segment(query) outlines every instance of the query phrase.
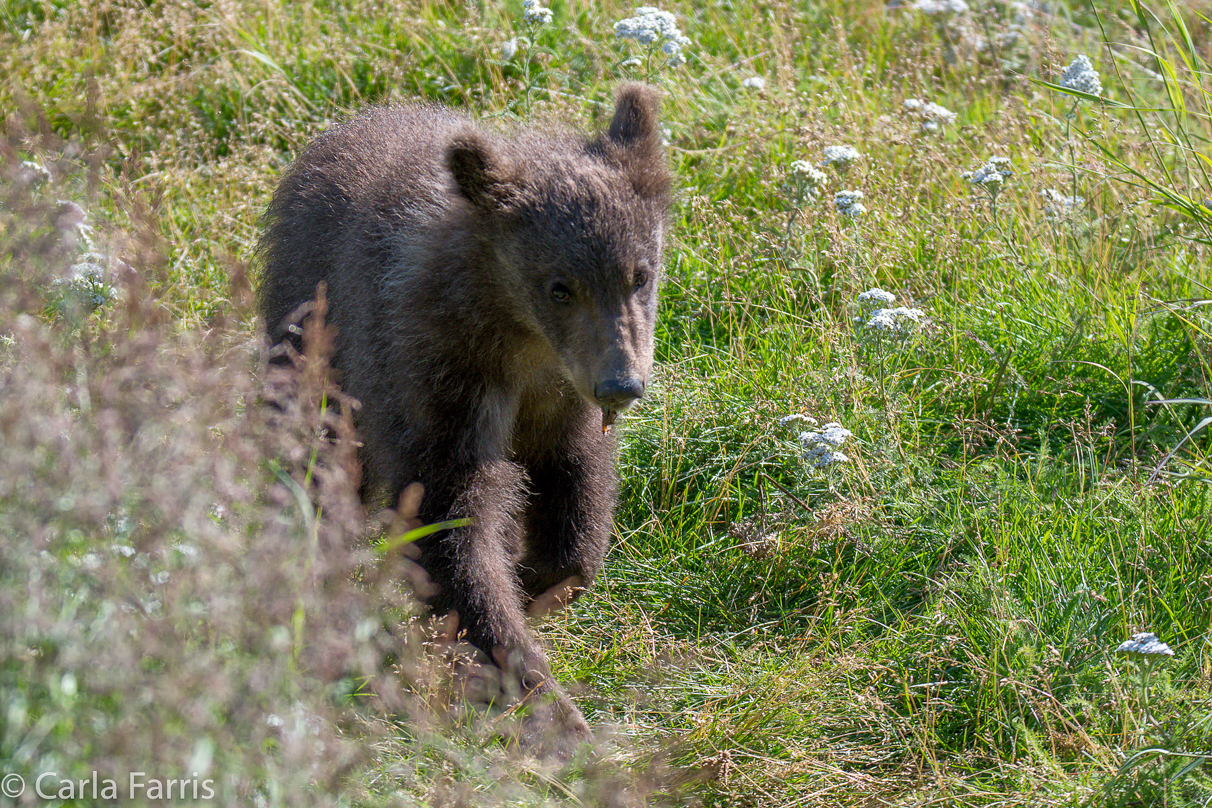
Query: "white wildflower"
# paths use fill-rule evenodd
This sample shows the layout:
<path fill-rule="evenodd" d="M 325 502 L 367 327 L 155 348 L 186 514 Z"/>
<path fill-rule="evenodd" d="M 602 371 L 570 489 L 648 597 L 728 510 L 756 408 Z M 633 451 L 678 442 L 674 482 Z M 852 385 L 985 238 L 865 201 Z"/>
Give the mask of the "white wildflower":
<path fill-rule="evenodd" d="M 834 195 L 834 205 L 838 212 L 844 216 L 851 217 L 858 217 L 866 213 L 867 209 L 862 203 L 863 195 L 861 191 L 841 191 Z"/>
<path fill-rule="evenodd" d="M 890 303 L 894 302 L 896 298 L 894 294 L 876 287 L 863 292 L 858 297 L 858 301 L 861 303 L 865 302 Z"/>
<path fill-rule="evenodd" d="M 136 549 L 128 545 L 115 544 L 110 547 L 112 552 L 119 554 L 127 558 L 133 557 L 136 553 Z"/>
<path fill-rule="evenodd" d="M 93 252 L 87 252 L 82 255 L 79 261 L 70 267 L 66 276 L 54 281 L 54 285 L 61 289 L 65 300 L 70 300 L 84 304 L 90 308 L 95 309 L 103 305 L 113 297 L 115 291 L 107 282 L 108 267 L 110 262 L 109 256 Z"/>
<path fill-rule="evenodd" d="M 49 170 L 39 162 L 32 160 L 21 161 L 19 168 L 19 178 L 22 184 L 27 185 L 39 184 L 51 180 L 51 174 Z"/>
<path fill-rule="evenodd" d="M 742 79 L 741 86 L 747 89 L 761 90 L 764 89 L 765 82 L 764 78 L 757 76 L 753 76 Z"/>
<path fill-rule="evenodd" d="M 1159 656 L 1173 656 L 1175 652 L 1165 643 L 1160 641 L 1154 633 L 1137 633 L 1129 640 L 1125 641 L 1115 649 L 1116 653 L 1154 657 Z"/>
<path fill-rule="evenodd" d="M 820 189 L 827 183 L 828 177 L 825 173 L 808 161 L 796 160 L 789 165 L 789 178 L 798 201 L 805 200 L 814 200 L 819 197 Z"/>
<path fill-rule="evenodd" d="M 818 435 L 820 440 L 835 448 L 840 448 L 847 438 L 852 436 L 853 433 L 836 422 L 830 422 L 825 425 L 822 432 Z"/>
<path fill-rule="evenodd" d="M 845 145 L 834 145 L 825 147 L 824 152 L 824 157 L 820 165 L 824 167 L 834 166 L 841 173 L 845 173 L 855 162 L 861 158 L 861 154 L 853 147 Z"/>
<path fill-rule="evenodd" d="M 779 425 L 785 427 L 800 424 L 808 425 L 813 427 L 818 426 L 818 421 L 810 416 L 796 413 L 787 415 L 779 419 Z"/>
<path fill-rule="evenodd" d="M 516 54 L 518 49 L 518 41 L 516 37 L 501 44 L 500 51 L 502 59 L 506 61 L 512 60 Z"/>
<path fill-rule="evenodd" d="M 966 13 L 969 9 L 967 3 L 962 0 L 917 0 L 911 5 L 914 9 L 928 16 L 952 16 Z"/>
<path fill-rule="evenodd" d="M 791 175 L 797 180 L 805 183 L 814 187 L 824 184 L 827 180 L 827 175 L 810 162 L 802 160 L 795 160 L 790 165 Z"/>
<path fill-rule="evenodd" d="M 56 228 L 62 232 L 66 243 L 88 250 L 93 248 L 92 234 L 94 229 L 88 222 L 86 212 L 76 203 L 66 200 L 58 200 L 59 208 L 55 224 Z"/>
<path fill-rule="evenodd" d="M 666 64 L 671 67 L 676 67 L 684 64 L 686 60 L 682 50 L 682 44 L 680 41 L 671 39 L 664 42 L 661 46 L 661 51 L 668 57 Z"/>
<path fill-rule="evenodd" d="M 835 463 L 849 462 L 849 457 L 841 451 L 829 449 L 825 445 L 818 444 L 814 446 L 806 449 L 803 456 L 805 461 L 816 467 L 821 467 Z"/>
<path fill-rule="evenodd" d="M 1020 0 L 1007 4 L 1007 10 L 1011 17 L 1011 25 L 1020 26 L 1024 25 L 1034 18 L 1036 13 L 1035 9 L 1031 3 Z"/>
<path fill-rule="evenodd" d="M 895 332 L 896 328 L 896 323 L 889 309 L 882 308 L 876 310 L 867 321 L 864 328 L 869 331 Z"/>
<path fill-rule="evenodd" d="M 863 326 L 863 330 L 872 334 L 902 337 L 911 334 L 920 323 L 925 314 L 921 309 L 904 307 L 880 308 L 873 311 Z"/>
<path fill-rule="evenodd" d="M 676 19 L 672 13 L 648 6 L 641 6 L 636 9 L 635 15 L 615 23 L 614 28 L 617 39 L 630 39 L 645 47 L 657 46 L 667 57 L 666 65 L 675 66 L 685 63 L 686 59 L 682 51 L 691 45 L 691 41 L 683 35 L 676 23 Z"/>
<path fill-rule="evenodd" d="M 990 158 L 985 165 L 975 170 L 963 173 L 961 177 L 975 186 L 983 188 L 995 198 L 1001 192 L 1005 180 L 1014 175 L 1008 158 L 995 156 Z"/>
<path fill-rule="evenodd" d="M 1045 201 L 1045 214 L 1048 219 L 1057 220 L 1069 218 L 1084 205 L 1086 200 L 1080 196 L 1067 196 L 1054 189 L 1042 189 L 1041 194 Z"/>
<path fill-rule="evenodd" d="M 923 131 L 938 131 L 944 126 L 953 124 L 957 118 L 957 114 L 934 102 L 929 102 L 914 98 L 908 98 L 903 103 L 905 109 L 919 117 L 921 121 L 921 127 Z"/>
<path fill-rule="evenodd" d="M 1099 74 L 1085 54 L 1079 54 L 1061 75 L 1058 84 L 1065 88 L 1093 95 L 1101 95 L 1102 89 Z"/>
<path fill-rule="evenodd" d="M 799 436 L 799 440 L 804 449 L 804 460 L 817 468 L 834 463 L 848 462 L 849 458 L 839 450 L 846 439 L 852 436 L 852 432 L 835 422 L 826 423 L 820 431 L 804 431 Z"/>
<path fill-rule="evenodd" d="M 548 8 L 542 6 L 538 0 L 523 0 L 523 11 L 524 19 L 527 25 L 534 26 L 549 24 L 553 21 L 553 12 Z"/>

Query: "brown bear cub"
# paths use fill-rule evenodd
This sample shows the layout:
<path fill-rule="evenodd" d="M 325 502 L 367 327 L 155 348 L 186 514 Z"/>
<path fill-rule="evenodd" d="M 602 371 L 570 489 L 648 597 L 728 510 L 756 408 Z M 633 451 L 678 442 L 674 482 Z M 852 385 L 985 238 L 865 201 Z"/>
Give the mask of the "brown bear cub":
<path fill-rule="evenodd" d="M 670 187 L 657 121 L 659 95 L 643 84 L 622 86 L 609 129 L 592 138 L 527 129 L 507 137 L 483 132 L 460 114 L 433 105 L 374 108 L 316 138 L 286 171 L 267 211 L 259 249 L 263 264 L 260 305 L 271 343 L 299 340 L 289 316 L 327 285 L 328 323 L 336 327 L 332 362 L 344 391 L 361 403 L 354 416 L 362 446 L 363 498 L 368 505 L 392 504 L 413 481 L 424 486 L 419 517 L 427 523 L 469 517 L 471 524 L 421 540 L 419 561 L 440 589 L 430 603 L 435 613 L 457 612 L 459 630 L 501 669 L 504 679 L 533 703 L 535 720 L 587 737 L 587 722 L 553 679 L 543 652 L 525 623 L 526 607 L 546 592 L 588 585 L 604 559 L 616 496 L 612 420 L 643 394 L 649 377 Z"/>

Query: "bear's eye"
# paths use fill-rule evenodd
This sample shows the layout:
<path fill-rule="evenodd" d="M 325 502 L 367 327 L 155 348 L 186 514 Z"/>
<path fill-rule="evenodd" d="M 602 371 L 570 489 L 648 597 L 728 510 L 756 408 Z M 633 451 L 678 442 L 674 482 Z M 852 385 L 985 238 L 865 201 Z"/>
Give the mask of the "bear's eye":
<path fill-rule="evenodd" d="M 637 290 L 643 287 L 648 283 L 649 277 L 647 272 L 640 270 L 642 271 L 637 271 L 634 277 L 634 288 Z"/>
<path fill-rule="evenodd" d="M 570 301 L 572 296 L 571 290 L 564 283 L 556 282 L 551 286 L 550 293 L 553 300 L 558 303 L 566 303 Z"/>

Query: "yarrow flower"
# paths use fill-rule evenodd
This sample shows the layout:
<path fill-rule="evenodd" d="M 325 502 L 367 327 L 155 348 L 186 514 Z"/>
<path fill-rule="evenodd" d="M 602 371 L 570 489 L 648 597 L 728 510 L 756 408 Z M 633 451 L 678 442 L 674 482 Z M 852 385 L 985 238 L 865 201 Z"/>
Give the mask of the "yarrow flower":
<path fill-rule="evenodd" d="M 747 89 L 751 89 L 760 90 L 764 88 L 765 80 L 759 76 L 751 76 L 742 80 L 741 85 Z"/>
<path fill-rule="evenodd" d="M 845 145 L 835 145 L 824 147 L 824 157 L 820 164 L 822 168 L 832 166 L 836 168 L 839 172 L 844 174 L 855 162 L 861 158 L 861 154 L 855 148 Z"/>
<path fill-rule="evenodd" d="M 891 303 L 895 301 L 896 297 L 894 294 L 883 290 L 880 288 L 876 287 L 863 292 L 857 297 L 860 304 L 874 301 L 877 303 Z"/>
<path fill-rule="evenodd" d="M 810 162 L 798 159 L 790 164 L 789 178 L 792 183 L 797 202 L 805 199 L 814 200 L 819 196 L 821 187 L 827 183 L 828 176 Z"/>
<path fill-rule="evenodd" d="M 835 463 L 848 462 L 850 458 L 839 449 L 847 439 L 852 436 L 852 432 L 835 422 L 826 423 L 820 431 L 804 431 L 799 436 L 799 440 L 804 449 L 803 457 L 805 461 L 816 467 L 821 467 Z"/>
<path fill-rule="evenodd" d="M 862 203 L 863 195 L 861 191 L 841 191 L 834 195 L 834 205 L 838 212 L 844 216 L 851 217 L 857 217 L 866 213 L 867 209 Z"/>
<path fill-rule="evenodd" d="M 952 16 L 966 13 L 969 9 L 967 3 L 962 0 L 917 0 L 911 5 L 914 9 L 928 16 Z"/>
<path fill-rule="evenodd" d="M 53 282 L 62 292 L 64 301 L 82 305 L 90 310 L 94 310 L 106 304 L 114 296 L 114 289 L 106 282 L 107 268 L 110 262 L 109 256 L 99 253 L 87 252 L 82 254 L 79 261 L 71 266 L 66 276 Z"/>
<path fill-rule="evenodd" d="M 894 308 L 878 308 L 872 313 L 863 326 L 864 330 L 873 334 L 903 337 L 912 333 L 920 323 L 924 313 L 921 309 L 902 307 Z"/>
<path fill-rule="evenodd" d="M 1160 641 L 1154 633 L 1137 633 L 1129 640 L 1125 641 L 1114 650 L 1117 653 L 1154 658 L 1162 656 L 1173 656 L 1174 652 L 1168 645 Z"/>
<path fill-rule="evenodd" d="M 1031 21 L 1036 15 L 1035 9 L 1030 2 L 1025 2 L 1022 0 L 1016 0 L 1007 5 L 1007 11 L 1010 13 L 1012 25 L 1021 26 Z"/>
<path fill-rule="evenodd" d="M 990 158 L 985 165 L 973 171 L 965 172 L 960 176 L 971 184 L 984 189 L 996 200 L 997 195 L 1001 192 L 1005 180 L 1014 175 L 1008 158 L 995 156 Z"/>
<path fill-rule="evenodd" d="M 685 62 L 685 57 L 682 51 L 691 45 L 691 40 L 683 35 L 676 23 L 676 19 L 672 13 L 648 6 L 642 6 L 637 8 L 634 16 L 616 22 L 614 26 L 616 37 L 621 40 L 630 39 L 645 47 L 657 46 L 667 57 L 666 65 L 677 66 Z"/>
<path fill-rule="evenodd" d="M 541 5 L 539 0 L 523 0 L 523 10 L 524 20 L 527 25 L 534 26 L 549 24 L 553 21 L 553 14 L 552 10 Z"/>
<path fill-rule="evenodd" d="M 517 52 L 518 48 L 518 39 L 515 37 L 503 42 L 500 47 L 500 52 L 503 60 L 508 61 L 513 59 Z"/>
<path fill-rule="evenodd" d="M 779 425 L 785 427 L 800 424 L 816 427 L 820 424 L 815 418 L 797 413 L 793 413 L 780 418 Z"/>
<path fill-rule="evenodd" d="M 92 235 L 93 229 L 87 218 L 86 212 L 76 203 L 65 200 L 58 200 L 59 208 L 55 223 L 56 228 L 62 233 L 65 244 L 87 250 L 92 249 L 93 245 Z"/>
<path fill-rule="evenodd" d="M 1045 201 L 1045 215 L 1048 219 L 1057 220 L 1069 218 L 1080 208 L 1084 205 L 1086 200 L 1080 196 L 1067 196 L 1054 189 L 1044 189 L 1040 192 Z"/>
<path fill-rule="evenodd" d="M 862 341 L 881 339 L 885 337 L 905 337 L 914 332 L 921 323 L 924 313 L 921 309 L 905 307 L 893 307 L 889 306 L 897 299 L 895 295 L 880 288 L 875 287 L 860 294 L 857 298 L 859 311 L 854 320 Z"/>
<path fill-rule="evenodd" d="M 51 174 L 49 170 L 39 162 L 32 160 L 25 160 L 20 163 L 19 170 L 19 181 L 23 184 L 30 185 L 42 183 L 51 180 Z"/>
<path fill-rule="evenodd" d="M 928 102 L 915 98 L 908 98 L 903 103 L 905 109 L 921 118 L 921 127 L 923 131 L 939 131 L 943 126 L 953 124 L 957 118 L 957 114 L 934 102 Z"/>
<path fill-rule="evenodd" d="M 1058 84 L 1065 88 L 1093 95 L 1101 95 L 1102 88 L 1099 74 L 1085 54 L 1079 54 L 1061 75 Z"/>

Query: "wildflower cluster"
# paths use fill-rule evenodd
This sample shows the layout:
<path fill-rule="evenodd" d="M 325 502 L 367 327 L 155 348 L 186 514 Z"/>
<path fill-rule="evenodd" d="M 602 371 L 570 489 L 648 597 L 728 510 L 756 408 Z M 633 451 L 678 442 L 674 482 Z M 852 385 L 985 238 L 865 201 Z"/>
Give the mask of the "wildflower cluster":
<path fill-rule="evenodd" d="M 795 160 L 789 167 L 787 188 L 790 197 L 791 209 L 787 230 L 788 238 L 801 206 L 806 201 L 817 201 L 829 179 L 824 169 L 832 166 L 843 176 L 862 156 L 854 147 L 846 145 L 825 146 L 823 158 L 816 166 L 805 160 Z M 863 194 L 859 190 L 843 190 L 834 195 L 833 202 L 835 209 L 842 215 L 849 218 L 856 218 L 867 212 L 867 208 L 862 204 Z"/>
<path fill-rule="evenodd" d="M 835 422 L 826 423 L 819 431 L 812 430 L 800 432 L 799 441 L 804 450 L 803 459 L 815 468 L 849 461 L 849 457 L 839 450 L 847 438 L 852 437 L 852 432 Z"/>
<path fill-rule="evenodd" d="M 1070 218 L 1080 208 L 1085 204 L 1085 198 L 1081 196 L 1067 196 L 1054 189 L 1044 189 L 1040 192 L 1045 201 L 1045 216 L 1051 220 L 1060 220 Z"/>
<path fill-rule="evenodd" d="M 904 338 L 913 333 L 921 323 L 924 313 L 921 309 L 905 307 L 891 307 L 897 298 L 894 294 L 876 287 L 863 292 L 858 296 L 859 312 L 854 319 L 860 330 L 864 339 L 890 337 Z"/>
<path fill-rule="evenodd" d="M 523 17 L 524 21 L 528 26 L 537 27 L 541 25 L 550 24 L 553 20 L 553 13 L 551 9 L 541 5 L 539 0 L 523 0 Z"/>
<path fill-rule="evenodd" d="M 1168 656 L 1173 656 L 1174 652 L 1167 644 L 1163 642 L 1153 633 L 1137 633 L 1116 648 L 1116 652 L 1133 656 L 1153 657 Z"/>
<path fill-rule="evenodd" d="M 914 98 L 909 98 L 904 101 L 903 105 L 906 110 L 920 118 L 922 130 L 928 132 L 940 131 L 943 126 L 953 124 L 957 118 L 957 114 L 934 102 L 929 102 Z"/>
<path fill-rule="evenodd" d="M 845 174 L 851 167 L 855 163 L 861 158 L 861 154 L 853 147 L 846 145 L 835 145 L 824 147 L 824 157 L 820 164 L 822 168 L 833 166 L 841 174 Z"/>
<path fill-rule="evenodd" d="M 861 201 L 864 197 L 863 193 L 860 191 L 843 190 L 835 194 L 834 199 L 834 205 L 837 211 L 842 215 L 847 217 L 856 218 L 867 212 L 867 208 L 863 205 Z"/>
<path fill-rule="evenodd" d="M 825 173 L 808 161 L 798 160 L 791 163 L 789 175 L 791 182 L 795 201 L 814 200 L 818 198 L 822 187 L 827 183 L 828 178 Z"/>
<path fill-rule="evenodd" d="M 996 156 L 990 158 L 982 167 L 968 172 L 964 172 L 961 176 L 970 183 L 987 191 L 995 203 L 1004 186 L 1004 181 L 1013 175 L 1009 158 Z"/>
<path fill-rule="evenodd" d="M 59 289 L 62 295 L 60 305 L 76 306 L 91 311 L 105 305 L 114 295 L 114 288 L 107 283 L 110 257 L 96 252 L 86 252 L 80 256 L 80 260 L 69 268 L 67 275 L 54 281 L 53 285 Z"/>
<path fill-rule="evenodd" d="M 961 175 L 969 183 L 984 190 L 990 195 L 996 220 L 996 204 L 1007 180 L 1014 175 L 1009 158 L 996 156 L 991 158 L 982 166 Z M 1091 95 L 1101 95 L 1102 89 L 1100 77 L 1086 54 L 1079 54 L 1067 67 L 1058 80 L 1060 87 Z M 1044 200 L 1046 218 L 1055 221 L 1069 218 L 1087 202 L 1084 197 L 1078 195 L 1068 196 L 1054 189 L 1042 189 L 1040 193 Z M 1034 14 L 1030 6 L 1017 2 L 1011 7 L 1023 24 Z M 906 106 L 915 110 L 920 108 L 921 103 L 915 99 L 905 101 Z M 1068 118 L 1076 109 L 1076 100 Z"/>
<path fill-rule="evenodd" d="M 895 308 L 881 308 L 874 311 L 864 326 L 865 330 L 885 333 L 895 336 L 905 336 L 913 332 L 925 314 L 921 309 L 902 307 Z"/>
<path fill-rule="evenodd" d="M 801 414 L 791 414 L 780 418 L 779 425 L 788 428 L 806 426 L 812 428 L 799 433 L 798 439 L 804 451 L 803 459 L 814 467 L 821 467 L 835 463 L 848 462 L 850 458 L 839 449 L 853 433 L 836 422 L 828 422 L 821 428 L 817 419 Z"/>
<path fill-rule="evenodd" d="M 759 90 L 764 89 L 765 81 L 761 76 L 753 76 L 743 79 L 741 83 L 742 87 L 749 89 Z"/>
<path fill-rule="evenodd" d="M 65 274 L 51 282 L 57 296 L 54 306 L 58 311 L 76 314 L 92 312 L 108 303 L 116 293 L 110 283 L 116 270 L 131 271 L 130 267 L 95 249 L 92 226 L 84 209 L 74 202 L 59 199 L 55 224 L 61 245 L 77 255 Z M 26 161 L 21 168 L 42 183 L 50 173 L 35 161 Z"/>
<path fill-rule="evenodd" d="M 1008 61 L 1009 51 L 1026 42 L 1029 28 L 1036 14 L 1036 9 L 1031 2 L 1016 1 L 1006 4 L 1005 8 L 1007 20 L 1005 31 L 993 33 L 991 39 L 978 33 L 973 36 L 976 51 L 983 54 L 994 53 L 1003 60 L 1003 65 L 1009 70 L 1022 71 L 1026 66 L 1021 62 L 1027 57 L 1022 48 L 1018 49 L 1014 62 Z"/>
<path fill-rule="evenodd" d="M 631 40 L 649 49 L 650 54 L 653 49 L 659 49 L 666 57 L 665 66 L 676 67 L 686 62 L 683 49 L 690 46 L 691 41 L 683 35 L 676 23 L 676 19 L 672 13 L 649 6 L 642 6 L 637 8 L 634 16 L 616 22 L 614 26 L 615 35 L 620 40 Z"/>
<path fill-rule="evenodd" d="M 19 182 L 26 185 L 38 185 L 46 182 L 51 179 L 50 171 L 41 164 L 33 160 L 26 160 L 19 163 L 18 178 Z"/>
<path fill-rule="evenodd" d="M 914 9 L 928 16 L 935 17 L 948 17 L 963 14 L 969 12 L 969 7 L 964 0 L 917 0 L 911 5 Z"/>
<path fill-rule="evenodd" d="M 539 29 L 552 23 L 554 16 L 552 10 L 542 5 L 540 0 L 522 0 L 522 23 L 525 29 L 526 35 L 513 37 L 500 45 L 500 53 L 503 61 L 512 61 L 521 49 L 525 48 L 525 56 L 521 63 L 522 82 L 526 91 L 520 105 L 525 116 L 529 116 L 532 104 L 532 96 L 543 82 L 546 71 L 541 65 L 532 71 L 532 66 L 537 53 L 550 52 L 538 45 Z"/>
<path fill-rule="evenodd" d="M 1102 89 L 1100 77 L 1087 56 L 1080 53 L 1065 70 L 1058 81 L 1059 85 L 1068 89 L 1092 95 L 1101 95 Z"/>
<path fill-rule="evenodd" d="M 859 294 L 858 298 L 859 304 L 882 303 L 891 303 L 896 300 L 896 295 L 876 287 Z"/>

